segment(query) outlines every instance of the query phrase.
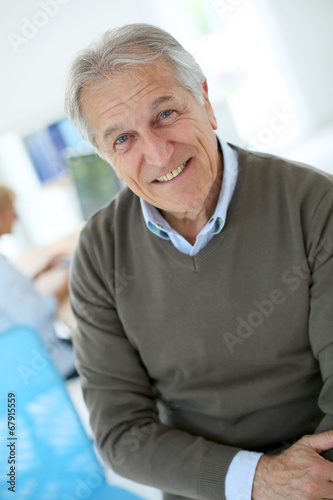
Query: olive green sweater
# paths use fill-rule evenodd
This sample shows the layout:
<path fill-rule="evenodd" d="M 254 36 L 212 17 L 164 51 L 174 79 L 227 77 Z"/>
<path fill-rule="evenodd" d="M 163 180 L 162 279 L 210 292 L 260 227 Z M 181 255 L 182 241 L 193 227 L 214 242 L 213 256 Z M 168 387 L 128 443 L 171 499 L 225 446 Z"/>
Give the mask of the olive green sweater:
<path fill-rule="evenodd" d="M 273 452 L 305 434 L 333 429 L 333 201 L 332 176 L 270 155 L 249 152 L 236 148 L 239 152 L 239 176 L 224 228 L 194 257 L 182 254 L 170 243 L 152 234 L 145 225 L 138 198 L 126 189 L 91 219 L 83 230 L 73 263 L 71 280 L 72 304 L 78 323 L 74 344 L 85 397 L 97 443 L 104 458 L 119 474 L 178 496 L 211 500 L 224 499 L 225 476 L 232 459 L 239 449 Z"/>

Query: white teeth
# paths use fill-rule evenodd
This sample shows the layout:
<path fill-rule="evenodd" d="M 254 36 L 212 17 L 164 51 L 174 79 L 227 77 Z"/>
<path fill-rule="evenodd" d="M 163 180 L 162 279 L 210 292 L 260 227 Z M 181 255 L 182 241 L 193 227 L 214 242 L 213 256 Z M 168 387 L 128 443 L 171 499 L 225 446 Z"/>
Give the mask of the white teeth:
<path fill-rule="evenodd" d="M 176 169 L 175 169 L 171 172 L 160 177 L 156 179 L 159 182 L 165 182 L 174 178 L 178 176 L 185 168 L 188 162 L 187 160 L 185 163 L 184 163 Z"/>

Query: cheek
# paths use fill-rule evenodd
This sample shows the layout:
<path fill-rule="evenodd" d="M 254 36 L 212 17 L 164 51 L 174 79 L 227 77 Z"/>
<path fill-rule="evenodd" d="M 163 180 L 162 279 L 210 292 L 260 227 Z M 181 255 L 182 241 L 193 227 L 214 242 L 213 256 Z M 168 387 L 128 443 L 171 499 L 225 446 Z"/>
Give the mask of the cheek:
<path fill-rule="evenodd" d="M 140 172 L 140 163 L 138 155 L 133 152 L 129 151 L 124 154 L 116 159 L 113 167 L 115 172 L 119 179 L 124 180 L 128 185 L 132 181 L 136 182 L 138 180 Z"/>
<path fill-rule="evenodd" d="M 117 160 L 119 161 L 115 161 L 113 168 L 118 178 L 127 182 L 127 180 L 130 175 L 127 162 L 121 161 Z"/>

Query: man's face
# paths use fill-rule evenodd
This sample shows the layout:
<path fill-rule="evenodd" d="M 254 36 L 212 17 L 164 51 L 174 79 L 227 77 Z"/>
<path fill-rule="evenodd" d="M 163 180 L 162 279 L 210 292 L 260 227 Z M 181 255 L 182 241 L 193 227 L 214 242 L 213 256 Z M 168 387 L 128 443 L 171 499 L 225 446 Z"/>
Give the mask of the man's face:
<path fill-rule="evenodd" d="M 169 67 L 147 65 L 142 69 L 129 70 L 112 77 L 95 90 L 94 86 L 83 91 L 82 111 L 93 129 L 96 141 L 104 157 L 113 167 L 119 178 L 123 179 L 132 191 L 137 195 L 163 211 L 178 216 L 194 215 L 207 208 L 217 196 L 217 184 L 220 185 L 222 167 L 214 131 L 218 127 L 208 97 L 206 84 L 203 85 L 204 104 L 200 105 L 190 92 L 177 84 Z"/>

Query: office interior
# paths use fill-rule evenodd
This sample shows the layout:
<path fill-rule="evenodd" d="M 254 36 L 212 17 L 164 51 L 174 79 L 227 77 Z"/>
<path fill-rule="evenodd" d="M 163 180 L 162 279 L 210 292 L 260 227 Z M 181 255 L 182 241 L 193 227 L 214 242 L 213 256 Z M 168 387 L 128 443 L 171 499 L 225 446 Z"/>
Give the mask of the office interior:
<path fill-rule="evenodd" d="M 18 194 L 15 207 L 19 217 L 12 234 L 3 236 L 0 241 L 0 252 L 30 276 L 55 251 L 73 253 L 79 232 L 89 217 L 115 195 L 123 186 L 107 163 L 81 138 L 64 114 L 63 101 L 66 71 L 75 54 L 108 29 L 130 23 L 142 22 L 154 24 L 170 32 L 192 53 L 202 67 L 207 78 L 210 98 L 218 120 L 218 134 L 223 140 L 252 150 L 275 154 L 308 164 L 333 174 L 333 35 L 331 24 L 333 17 L 333 4 L 330 0 L 193 0 L 29 0 L 5 0 L 0 4 L 1 34 L 0 59 L 2 63 L 0 102 L 1 109 L 0 132 L 0 181 L 11 187 Z M 158 500 L 160 491 L 125 480 L 106 469 L 108 482 L 136 493 L 141 499 Z M 66 388 L 87 434 L 91 440 L 88 418 L 77 379 L 66 382 Z M 59 307 L 59 318 L 68 327 L 67 334 L 76 328 L 68 301 Z M 59 276 L 51 274 L 48 279 L 39 282 L 40 292 L 51 292 Z"/>

